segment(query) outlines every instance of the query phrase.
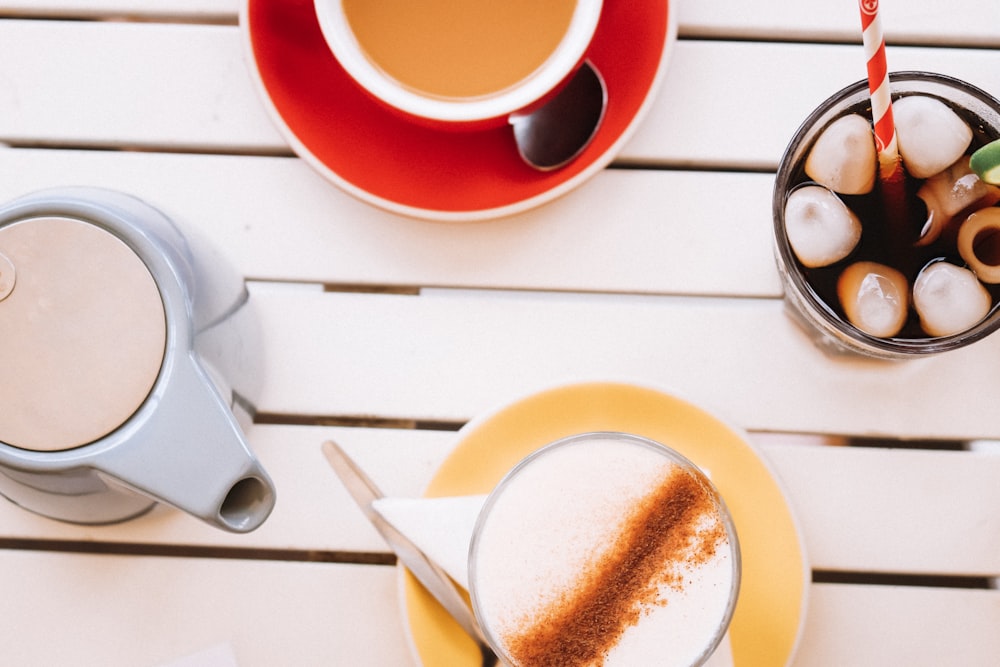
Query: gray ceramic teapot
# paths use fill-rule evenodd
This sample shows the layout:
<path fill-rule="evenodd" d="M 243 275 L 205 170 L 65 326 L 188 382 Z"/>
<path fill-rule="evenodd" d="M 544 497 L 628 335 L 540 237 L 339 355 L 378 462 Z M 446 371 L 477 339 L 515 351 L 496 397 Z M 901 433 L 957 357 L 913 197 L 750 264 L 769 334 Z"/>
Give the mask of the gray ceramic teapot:
<path fill-rule="evenodd" d="M 56 519 L 81 523 L 109 523 L 137 516 L 161 501 L 228 531 L 245 532 L 257 528 L 272 511 L 275 495 L 272 483 L 249 448 L 233 412 L 227 374 L 238 368 L 233 351 L 248 352 L 252 347 L 247 329 L 232 324 L 246 321 L 248 299 L 242 279 L 227 271 L 224 263 L 200 250 L 162 213 L 134 197 L 93 187 L 38 191 L 0 207 L 0 493 L 24 508 Z"/>

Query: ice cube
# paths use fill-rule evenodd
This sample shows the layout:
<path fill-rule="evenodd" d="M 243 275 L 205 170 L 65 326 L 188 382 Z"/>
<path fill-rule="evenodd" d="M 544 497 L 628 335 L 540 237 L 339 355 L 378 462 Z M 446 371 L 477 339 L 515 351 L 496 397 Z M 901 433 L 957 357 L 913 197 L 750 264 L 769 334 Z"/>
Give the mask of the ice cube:
<path fill-rule="evenodd" d="M 805 171 L 810 178 L 838 193 L 854 195 L 868 193 L 874 188 L 877 158 L 871 124 L 866 118 L 857 114 L 850 114 L 837 119 L 825 128 L 814 144 L 806 160 Z"/>
<path fill-rule="evenodd" d="M 922 329 L 931 336 L 947 336 L 965 331 L 983 319 L 991 307 L 991 297 L 985 288 L 971 271 L 944 261 L 936 261 L 923 268 L 915 281 L 913 291 L 914 306 L 920 318 Z"/>
<path fill-rule="evenodd" d="M 926 245 L 935 241 L 956 215 L 973 207 L 978 208 L 992 205 L 1000 200 L 1000 188 L 984 183 L 971 168 L 969 156 L 964 155 L 944 170 L 927 179 L 917 192 L 917 196 L 923 200 L 927 208 L 927 218 L 918 245 Z"/>
<path fill-rule="evenodd" d="M 972 129 L 952 109 L 937 99 L 922 95 L 909 95 L 893 102 L 893 112 L 899 149 L 904 164 L 909 174 L 918 179 L 928 178 L 945 169 L 963 155 L 972 140 Z"/>
<path fill-rule="evenodd" d="M 850 265 L 841 273 L 837 286 L 838 296 L 846 316 L 855 327 L 871 335 L 884 338 L 896 335 L 905 324 L 909 300 L 908 280 L 897 269 L 874 262 L 862 261 Z"/>
<path fill-rule="evenodd" d="M 793 190 L 787 198 L 785 208 L 785 227 L 790 245 L 801 263 L 810 268 L 826 266 L 844 258 L 856 247 L 861 235 L 861 223 L 854 213 L 829 189 L 816 185 L 806 185 Z"/>

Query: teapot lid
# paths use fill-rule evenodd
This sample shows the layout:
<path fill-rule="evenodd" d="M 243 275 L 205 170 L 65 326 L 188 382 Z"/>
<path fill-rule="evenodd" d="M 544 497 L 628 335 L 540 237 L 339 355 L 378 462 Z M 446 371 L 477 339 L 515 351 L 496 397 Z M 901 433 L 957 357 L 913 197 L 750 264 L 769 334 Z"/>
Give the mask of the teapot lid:
<path fill-rule="evenodd" d="M 146 399 L 157 379 L 164 358 L 167 332 L 164 306 L 155 280 L 139 256 L 120 238 L 96 224 L 68 217 L 45 216 L 21 219 L 0 227 L 0 442 L 20 448 L 39 451 L 61 451 L 91 443 L 107 435 L 129 419 Z"/>

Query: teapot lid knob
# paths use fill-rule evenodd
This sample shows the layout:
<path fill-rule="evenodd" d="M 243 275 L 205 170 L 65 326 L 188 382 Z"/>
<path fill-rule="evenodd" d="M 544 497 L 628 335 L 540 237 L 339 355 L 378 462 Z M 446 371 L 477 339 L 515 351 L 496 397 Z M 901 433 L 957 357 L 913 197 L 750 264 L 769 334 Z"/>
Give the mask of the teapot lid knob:
<path fill-rule="evenodd" d="M 0 253 L 0 301 L 6 298 L 13 291 L 16 275 L 13 263 L 7 257 Z"/>

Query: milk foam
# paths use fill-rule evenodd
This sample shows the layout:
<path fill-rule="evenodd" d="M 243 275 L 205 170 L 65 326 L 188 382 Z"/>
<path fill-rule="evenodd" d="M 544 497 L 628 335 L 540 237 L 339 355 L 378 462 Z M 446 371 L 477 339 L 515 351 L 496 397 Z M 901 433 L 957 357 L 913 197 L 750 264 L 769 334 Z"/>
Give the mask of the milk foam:
<path fill-rule="evenodd" d="M 611 556 L 626 518 L 634 513 L 637 504 L 684 468 L 642 441 L 616 439 L 609 433 L 549 448 L 508 479 L 502 493 L 492 498 L 481 520 L 481 532 L 477 535 L 470 577 L 478 610 L 486 627 L 502 642 L 532 626 L 531 618 L 564 604 L 581 586 L 582 573 L 592 573 L 601 560 Z M 628 627 L 606 654 L 604 665 L 633 667 L 638 664 L 692 665 L 721 634 L 720 626 L 727 619 L 735 573 L 735 539 L 722 540 L 707 559 L 682 559 L 681 564 L 663 565 L 668 577 L 659 578 L 657 601 L 639 604 L 638 621 Z M 719 529 L 719 516 L 714 513 L 699 521 L 699 530 Z"/>

